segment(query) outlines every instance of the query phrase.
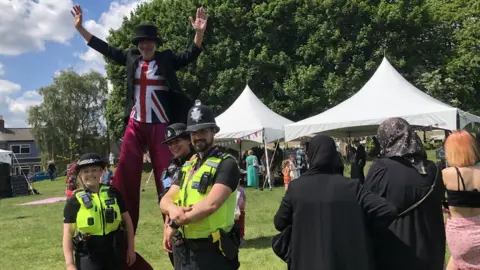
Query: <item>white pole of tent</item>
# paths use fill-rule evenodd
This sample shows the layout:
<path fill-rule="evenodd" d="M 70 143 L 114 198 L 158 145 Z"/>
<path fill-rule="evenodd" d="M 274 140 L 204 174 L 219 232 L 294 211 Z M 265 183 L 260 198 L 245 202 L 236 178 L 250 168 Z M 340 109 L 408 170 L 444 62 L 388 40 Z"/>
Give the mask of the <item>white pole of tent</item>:
<path fill-rule="evenodd" d="M 267 178 L 269 185 L 270 190 L 272 188 L 271 179 L 270 168 L 270 164 L 269 160 L 267 147 L 265 135 L 265 129 L 263 129 L 262 132 L 263 141 L 265 153 L 266 166 L 267 174 Z M 264 184 L 265 186 L 265 181 Z"/>
<path fill-rule="evenodd" d="M 153 173 L 153 168 L 152 171 L 151 171 L 147 180 L 142 190 L 142 192 L 145 191 L 146 186 L 147 187 L 149 183 Z"/>

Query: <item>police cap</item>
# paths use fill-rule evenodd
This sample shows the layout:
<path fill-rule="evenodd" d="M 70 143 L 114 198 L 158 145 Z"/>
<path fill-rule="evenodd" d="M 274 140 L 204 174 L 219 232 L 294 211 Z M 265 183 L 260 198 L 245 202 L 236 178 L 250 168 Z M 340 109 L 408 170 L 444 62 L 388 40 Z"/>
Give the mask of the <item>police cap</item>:
<path fill-rule="evenodd" d="M 168 142 L 177 138 L 189 139 L 190 137 L 189 133 L 187 132 L 186 131 L 187 127 L 185 124 L 181 123 L 176 123 L 169 126 L 165 129 L 165 139 L 163 142 L 163 144 L 169 143 Z"/>
<path fill-rule="evenodd" d="M 196 100 L 194 105 L 190 110 L 188 114 L 187 125 L 187 132 L 192 132 L 208 128 L 214 128 L 217 134 L 220 129 L 216 123 L 214 114 L 210 108 L 205 105 L 201 104 L 200 100 Z"/>
<path fill-rule="evenodd" d="M 87 153 L 83 155 L 82 155 L 79 160 L 75 169 L 77 173 L 83 168 L 87 166 L 100 166 L 103 170 L 106 166 L 106 163 L 98 154 L 94 153 Z"/>

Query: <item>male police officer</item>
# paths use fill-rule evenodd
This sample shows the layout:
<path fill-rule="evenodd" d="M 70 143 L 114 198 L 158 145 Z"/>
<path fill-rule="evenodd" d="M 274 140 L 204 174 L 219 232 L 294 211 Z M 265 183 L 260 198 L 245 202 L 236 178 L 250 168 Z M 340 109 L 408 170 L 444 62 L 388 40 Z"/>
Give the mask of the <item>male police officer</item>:
<path fill-rule="evenodd" d="M 193 156 L 191 160 L 185 163 L 178 179 L 162 199 L 160 206 L 163 213 L 169 215 L 170 220 L 166 232 L 173 247 L 176 270 L 205 269 L 211 270 L 220 269 L 239 269 L 238 253 L 239 237 L 234 228 L 234 216 L 236 201 L 236 190 L 240 176 L 240 172 L 235 159 L 222 148 L 213 145 L 214 136 L 219 130 L 212 111 L 197 100 L 194 107 L 190 109 L 187 122 L 187 132 L 191 132 L 191 141 L 198 154 Z"/>
<path fill-rule="evenodd" d="M 162 176 L 163 185 L 166 191 L 159 196 L 159 203 L 162 196 L 166 194 L 171 186 L 173 180 L 178 180 L 178 174 L 181 173 L 182 165 L 191 158 L 194 152 L 190 139 L 190 134 L 186 130 L 187 126 L 182 123 L 176 123 L 167 127 L 165 131 L 165 141 L 162 143 L 168 145 L 169 149 L 173 156 L 169 166 L 163 171 Z M 171 245 L 168 240 L 166 232 L 168 224 L 168 216 L 164 216 L 164 221 L 165 219 L 163 246 L 168 253 L 172 266 L 174 263 L 172 249 Z"/>

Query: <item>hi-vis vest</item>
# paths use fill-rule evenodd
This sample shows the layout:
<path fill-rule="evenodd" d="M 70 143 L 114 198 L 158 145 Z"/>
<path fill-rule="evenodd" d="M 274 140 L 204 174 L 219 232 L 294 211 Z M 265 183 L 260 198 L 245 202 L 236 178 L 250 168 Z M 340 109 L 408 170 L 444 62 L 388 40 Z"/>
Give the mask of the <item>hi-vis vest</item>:
<path fill-rule="evenodd" d="M 198 187 L 203 174 L 208 171 L 211 175 L 211 179 L 213 178 L 220 163 L 227 158 L 232 158 L 232 156 L 228 154 L 222 154 L 220 157 L 216 156 L 209 157 L 197 171 L 194 171 L 195 165 L 198 161 L 197 157 L 193 156 L 191 160 L 186 162 L 182 168 L 182 174 L 183 176 L 182 185 L 177 198 L 176 205 L 189 207 L 195 204 L 201 200 L 207 197 L 213 185 L 209 186 L 205 194 L 198 193 Z M 222 229 L 227 232 L 231 231 L 234 224 L 234 217 L 236 202 L 236 192 L 232 192 L 223 205 L 212 214 L 201 221 L 194 222 L 183 226 L 180 229 L 185 239 L 193 239 L 208 238 L 210 234 L 220 229 Z"/>
<path fill-rule="evenodd" d="M 76 229 L 78 232 L 92 235 L 105 235 L 115 231 L 118 229 L 122 221 L 120 210 L 115 197 L 110 197 L 109 186 L 101 186 L 99 192 L 90 194 L 93 206 L 92 208 L 88 209 L 83 201 L 81 196 L 86 193 L 84 190 L 80 190 L 75 193 L 76 198 L 80 203 L 80 208 L 77 214 L 76 223 Z M 107 208 L 114 208 L 114 219 L 113 223 L 107 223 L 105 217 L 105 212 Z M 89 226 L 89 219 L 91 224 Z"/>

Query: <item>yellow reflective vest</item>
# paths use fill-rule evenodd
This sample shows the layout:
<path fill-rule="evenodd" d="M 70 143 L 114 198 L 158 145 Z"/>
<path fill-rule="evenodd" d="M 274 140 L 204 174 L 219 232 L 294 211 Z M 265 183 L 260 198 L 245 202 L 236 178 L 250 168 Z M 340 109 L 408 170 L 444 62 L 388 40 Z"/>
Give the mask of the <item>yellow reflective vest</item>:
<path fill-rule="evenodd" d="M 182 168 L 182 172 L 183 178 L 181 182 L 181 188 L 175 202 L 178 205 L 188 207 L 193 205 L 207 197 L 214 183 L 211 183 L 208 187 L 205 194 L 198 193 L 198 189 L 203 173 L 210 173 L 210 181 L 212 181 L 217 169 L 221 162 L 227 158 L 234 158 L 228 154 L 222 154 L 219 156 L 212 156 L 207 158 L 197 171 L 193 171 L 198 160 L 197 156 L 193 156 L 191 160 L 186 162 Z M 223 205 L 212 214 L 201 221 L 193 222 L 187 225 L 182 226 L 180 229 L 185 239 L 195 239 L 208 238 L 210 234 L 220 229 L 222 229 L 227 232 L 231 231 L 234 224 L 234 216 L 236 204 L 236 192 L 232 192 Z"/>
<path fill-rule="evenodd" d="M 115 231 L 120 227 L 122 220 L 120 209 L 117 202 L 117 199 L 111 195 L 109 191 L 110 187 L 106 186 L 101 186 L 98 193 L 90 193 L 92 207 L 88 208 L 84 201 L 83 197 L 87 194 L 84 190 L 80 190 L 75 193 L 76 198 L 80 204 L 80 208 L 77 214 L 76 223 L 75 225 L 78 232 L 93 235 L 105 235 Z M 113 209 L 113 222 L 108 223 L 106 219 L 106 213 L 109 208 Z"/>

